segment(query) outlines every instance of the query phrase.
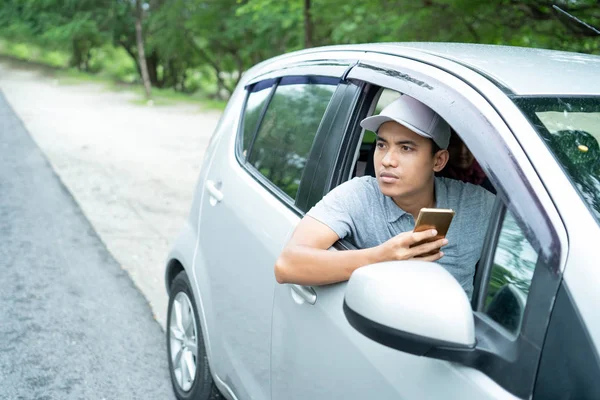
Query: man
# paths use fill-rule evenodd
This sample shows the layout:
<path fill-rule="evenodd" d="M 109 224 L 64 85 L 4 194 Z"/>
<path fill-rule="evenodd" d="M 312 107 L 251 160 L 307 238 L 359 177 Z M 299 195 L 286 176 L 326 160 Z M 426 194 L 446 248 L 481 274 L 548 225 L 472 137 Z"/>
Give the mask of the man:
<path fill-rule="evenodd" d="M 348 280 L 354 270 L 366 265 L 385 261 L 415 259 L 437 262 L 449 271 L 463 287 L 470 299 L 473 289 L 473 276 L 481 251 L 494 198 L 492 194 L 478 186 L 444 178 L 436 178 L 434 174 L 442 170 L 448 161 L 449 155 L 447 149 L 450 137 L 450 126 L 429 107 L 405 94 L 382 110 L 381 114 L 364 119 L 361 123 L 362 127 L 377 133 L 374 161 L 376 178 L 368 176 L 353 179 L 335 188 L 313 207 L 301 221 L 276 262 L 275 273 L 278 282 L 305 285 L 324 285 Z M 436 235 L 435 230 L 413 233 L 415 219 L 422 207 L 452 208 L 456 213 L 446 238 L 412 247 L 416 243 Z M 330 246 L 343 237 L 351 241 L 360 250 L 338 251 L 327 251 Z"/>

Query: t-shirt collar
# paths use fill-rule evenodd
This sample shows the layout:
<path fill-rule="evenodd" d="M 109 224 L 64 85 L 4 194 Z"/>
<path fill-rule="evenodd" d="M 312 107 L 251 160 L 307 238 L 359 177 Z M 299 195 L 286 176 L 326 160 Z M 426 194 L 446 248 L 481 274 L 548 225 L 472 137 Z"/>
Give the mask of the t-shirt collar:
<path fill-rule="evenodd" d="M 391 197 L 385 196 L 385 205 L 387 210 L 388 222 L 391 223 L 396 221 L 408 212 L 405 211 L 396 204 Z M 436 202 L 436 208 L 447 208 L 447 189 L 439 177 L 435 177 L 434 181 Z"/>
<path fill-rule="evenodd" d="M 391 223 L 396 221 L 402 217 L 402 216 L 407 213 L 395 203 L 391 197 L 387 196 L 385 196 L 385 204 L 388 216 L 388 222 Z"/>

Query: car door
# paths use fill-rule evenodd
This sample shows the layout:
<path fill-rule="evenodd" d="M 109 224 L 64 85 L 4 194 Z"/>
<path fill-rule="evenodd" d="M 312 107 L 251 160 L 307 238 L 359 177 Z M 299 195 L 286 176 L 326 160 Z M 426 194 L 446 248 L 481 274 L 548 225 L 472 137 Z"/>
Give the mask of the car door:
<path fill-rule="evenodd" d="M 566 237 L 557 214 L 527 158 L 495 108 L 479 93 L 459 78 L 428 65 L 381 54 L 367 54 L 361 62 L 348 73 L 348 80 L 361 87 L 365 94 L 355 101 L 352 116 L 340 126 L 338 141 L 330 142 L 340 154 L 336 163 L 331 166 L 320 195 L 349 178 L 354 170 L 353 162 L 362 137 L 357 122 L 373 110 L 375 103 L 369 104 L 370 88 L 374 85 L 408 94 L 430 106 L 459 131 L 498 189 L 498 203 L 492 219 L 476 282 L 474 309 L 478 342 L 490 345 L 489 357 L 479 360 L 482 365 L 470 365 L 415 356 L 383 346 L 361 335 L 350 326 L 343 313 L 345 283 L 310 288 L 317 294 L 314 305 L 297 298 L 287 285 L 278 285 L 275 290 L 273 317 L 272 384 L 273 398 L 304 399 L 356 398 L 405 399 L 444 398 L 448 399 L 527 398 L 532 392 L 540 349 L 558 282 L 558 273 L 564 261 L 563 249 Z M 492 98 L 502 99 L 497 106 L 513 112 L 515 107 L 498 88 L 486 81 L 479 90 L 487 90 Z M 506 299 L 519 301 L 509 316 L 501 313 Z M 516 276 L 520 278 L 519 285 L 505 285 Z M 463 68 L 464 74 L 474 76 L 474 72 Z M 310 206 L 319 198 L 312 198 Z"/>
<path fill-rule="evenodd" d="M 238 398 L 267 399 L 271 398 L 270 383 L 271 318 L 275 280 L 273 267 L 290 231 L 298 220 L 298 213 L 295 205 L 307 160 L 323 116 L 340 79 L 328 76 L 320 77 L 299 75 L 263 79 L 247 86 L 244 110 L 237 134 L 225 135 L 220 138 L 213 158 L 198 189 L 205 191 L 201 203 L 199 223 L 199 246 L 195 263 L 196 278 L 202 286 L 201 291 L 206 299 L 204 307 L 209 326 L 212 368 L 219 379 L 227 385 Z"/>

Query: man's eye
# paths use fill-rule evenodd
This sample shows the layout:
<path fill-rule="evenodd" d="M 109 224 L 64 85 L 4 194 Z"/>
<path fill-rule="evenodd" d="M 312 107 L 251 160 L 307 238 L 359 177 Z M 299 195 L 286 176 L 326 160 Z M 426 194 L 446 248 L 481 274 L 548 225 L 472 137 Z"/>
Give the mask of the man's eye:
<path fill-rule="evenodd" d="M 402 151 L 408 152 L 414 150 L 411 147 L 407 146 L 403 146 L 401 147 Z"/>
<path fill-rule="evenodd" d="M 386 145 L 382 142 L 378 142 L 377 141 L 376 146 L 379 149 L 383 149 L 385 146 Z"/>

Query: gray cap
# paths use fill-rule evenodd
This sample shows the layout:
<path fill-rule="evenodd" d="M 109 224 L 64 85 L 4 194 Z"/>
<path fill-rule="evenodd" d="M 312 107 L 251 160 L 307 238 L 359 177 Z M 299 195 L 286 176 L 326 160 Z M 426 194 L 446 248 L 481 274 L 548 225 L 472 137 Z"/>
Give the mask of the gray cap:
<path fill-rule="evenodd" d="M 376 132 L 383 123 L 390 121 L 394 121 L 408 128 L 421 136 L 432 139 L 441 149 L 447 149 L 452 131 L 446 121 L 430 108 L 419 101 L 407 95 L 402 95 L 396 100 L 384 108 L 379 115 L 368 117 L 361 121 L 360 125 L 365 129 Z"/>

